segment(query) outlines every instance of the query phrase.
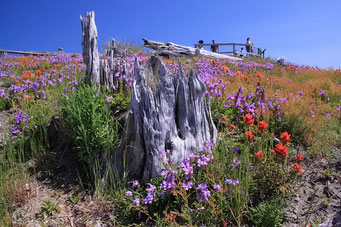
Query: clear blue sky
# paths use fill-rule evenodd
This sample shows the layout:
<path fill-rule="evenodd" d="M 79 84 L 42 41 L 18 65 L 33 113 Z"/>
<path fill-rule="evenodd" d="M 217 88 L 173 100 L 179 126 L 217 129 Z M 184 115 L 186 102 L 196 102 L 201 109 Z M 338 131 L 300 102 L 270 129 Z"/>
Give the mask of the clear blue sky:
<path fill-rule="evenodd" d="M 79 15 L 85 16 L 87 11 L 95 10 L 95 19 L 98 30 L 99 44 L 113 37 L 119 40 L 127 41 L 132 40 L 142 45 L 141 37 L 153 40 L 175 43 L 185 45 L 191 45 L 201 39 L 208 43 L 214 38 L 217 42 L 245 42 L 247 37 L 256 45 L 267 49 L 266 55 L 273 58 L 285 56 L 287 60 L 299 64 L 316 65 L 323 68 L 331 67 L 341 68 L 341 0 L 276 0 L 270 1 L 260 0 L 256 1 L 242 0 L 197 1 L 187 0 L 100 0 L 96 1 L 82 0 L 0 0 L 0 49 L 43 51 L 55 51 L 59 47 L 63 47 L 65 52 L 81 52 L 81 28 Z"/>

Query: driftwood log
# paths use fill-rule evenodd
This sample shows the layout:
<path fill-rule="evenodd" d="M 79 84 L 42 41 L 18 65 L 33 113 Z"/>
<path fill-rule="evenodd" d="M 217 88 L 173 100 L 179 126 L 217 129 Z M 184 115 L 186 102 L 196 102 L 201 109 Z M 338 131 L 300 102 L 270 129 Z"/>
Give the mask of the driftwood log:
<path fill-rule="evenodd" d="M 146 47 L 155 50 L 157 54 L 161 55 L 162 56 L 173 56 L 178 57 L 185 56 L 190 57 L 197 56 L 201 56 L 214 59 L 227 59 L 231 60 L 240 61 L 241 59 L 235 57 L 208 51 L 201 49 L 185 46 L 180 45 L 169 42 L 167 43 L 156 41 L 154 41 L 143 38 L 145 48 Z"/>
<path fill-rule="evenodd" d="M 135 65 L 130 108 L 128 113 L 125 127 L 126 131 L 119 148 L 114 152 L 112 161 L 119 173 L 127 172 L 129 179 L 140 179 L 144 182 L 149 179 L 160 175 L 163 168 L 162 160 L 159 153 L 166 150 L 171 150 L 171 158 L 176 163 L 182 162 L 188 154 L 198 151 L 204 146 L 204 142 L 208 140 L 215 141 L 217 133 L 216 128 L 212 121 L 209 103 L 205 96 L 206 86 L 194 71 L 191 71 L 190 76 L 186 77 L 179 60 L 179 71 L 178 75 L 172 74 L 167 68 L 163 61 L 157 57 L 153 56 L 145 64 L 139 65 L 136 60 Z"/>

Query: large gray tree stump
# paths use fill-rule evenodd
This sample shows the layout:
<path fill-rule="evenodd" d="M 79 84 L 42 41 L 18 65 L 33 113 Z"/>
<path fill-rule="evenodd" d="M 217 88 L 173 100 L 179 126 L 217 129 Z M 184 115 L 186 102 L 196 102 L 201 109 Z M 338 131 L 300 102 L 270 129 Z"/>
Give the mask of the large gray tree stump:
<path fill-rule="evenodd" d="M 80 17 L 82 28 L 82 38 L 83 54 L 83 58 L 85 63 L 87 67 L 86 72 L 85 83 L 90 84 L 95 84 L 100 85 L 100 62 L 97 44 L 97 28 L 94 19 L 95 15 L 93 11 L 87 13 L 86 18 Z"/>
<path fill-rule="evenodd" d="M 211 117 L 210 108 L 205 96 L 206 87 L 196 73 L 192 71 L 187 79 L 182 69 L 179 61 L 179 74 L 175 75 L 170 72 L 162 61 L 157 57 L 152 56 L 146 63 L 139 65 L 136 60 L 134 72 L 130 109 L 128 113 L 125 129 L 125 134 L 118 149 L 114 152 L 112 162 L 119 173 L 127 172 L 129 179 L 139 179 L 144 182 L 149 179 L 160 175 L 163 168 L 162 160 L 160 157 L 160 151 L 171 150 L 171 156 L 175 163 L 181 162 L 189 154 L 198 151 L 204 146 L 204 142 L 211 139 L 215 141 L 217 133 Z"/>

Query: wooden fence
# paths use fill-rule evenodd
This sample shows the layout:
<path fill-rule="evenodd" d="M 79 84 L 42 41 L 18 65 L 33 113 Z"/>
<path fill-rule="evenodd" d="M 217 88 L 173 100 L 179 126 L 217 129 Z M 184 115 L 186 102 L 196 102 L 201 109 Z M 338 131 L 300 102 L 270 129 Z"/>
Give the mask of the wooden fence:
<path fill-rule="evenodd" d="M 226 54 L 231 54 L 234 56 L 240 56 L 242 53 L 243 55 L 244 56 L 254 56 L 263 57 L 264 59 L 264 54 L 266 49 L 262 50 L 262 49 L 263 48 L 252 45 L 253 46 L 249 46 L 253 48 L 253 52 L 246 52 L 246 46 L 248 45 L 241 43 L 217 43 L 213 44 L 194 44 L 195 49 L 198 45 L 207 46 L 211 47 L 212 45 L 216 45 L 221 49 L 220 47 L 223 46 L 232 46 L 232 51 L 217 51 L 217 53 Z M 245 48 L 244 52 L 238 51 L 237 51 L 236 47 L 239 46 L 245 47 Z"/>
<path fill-rule="evenodd" d="M 27 51 L 20 51 L 10 50 L 6 50 L 0 49 L 0 55 L 14 54 L 25 55 L 57 55 L 63 53 L 63 48 L 58 48 L 58 52 L 43 52 Z"/>

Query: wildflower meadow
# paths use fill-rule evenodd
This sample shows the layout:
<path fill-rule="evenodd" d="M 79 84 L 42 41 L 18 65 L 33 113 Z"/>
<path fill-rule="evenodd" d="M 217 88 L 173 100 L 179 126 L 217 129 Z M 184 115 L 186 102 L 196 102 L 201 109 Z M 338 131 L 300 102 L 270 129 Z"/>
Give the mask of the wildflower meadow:
<path fill-rule="evenodd" d="M 121 90 L 114 94 L 103 87 L 91 87 L 84 84 L 85 68 L 81 54 L 62 54 L 54 56 L 0 56 L 0 109 L 2 122 L 0 156 L 0 226 L 22 226 L 33 220 L 48 225 L 67 214 L 72 216 L 76 226 L 93 226 L 100 222 L 106 226 L 281 226 L 286 220 L 285 210 L 291 197 L 296 193 L 296 185 L 306 180 L 303 176 L 321 159 L 328 161 L 340 153 L 341 137 L 341 69 L 319 69 L 287 62 L 279 64 L 270 59 L 246 58 L 242 61 L 216 60 L 196 57 L 190 58 L 161 58 L 176 78 L 179 70 L 179 61 L 187 76 L 191 70 L 196 71 L 206 86 L 206 100 L 209 104 L 213 120 L 218 132 L 217 141 L 205 141 L 205 147 L 187 156 L 181 163 L 176 163 L 167 149 L 158 151 L 163 164 L 162 175 L 145 182 L 120 176 L 113 170 L 109 170 L 110 155 L 119 144 L 124 129 L 125 115 L 129 108 L 134 71 L 129 75 L 117 73 L 116 77 L 120 79 Z M 135 61 L 143 65 L 152 54 L 140 48 L 131 48 L 130 55 L 124 57 L 133 70 Z M 33 186 L 47 187 L 43 198 L 33 211 L 28 211 L 27 204 L 32 204 L 40 194 Z M 329 178 L 341 180 L 337 170 L 329 170 Z M 316 225 L 321 220 L 305 217 L 305 224 Z M 73 185 L 69 191 L 61 189 L 62 185 Z M 61 226 L 67 226 L 67 218 L 62 219 Z M 335 198 L 326 194 L 326 202 Z M 48 187 L 43 182 L 50 182 Z"/>

